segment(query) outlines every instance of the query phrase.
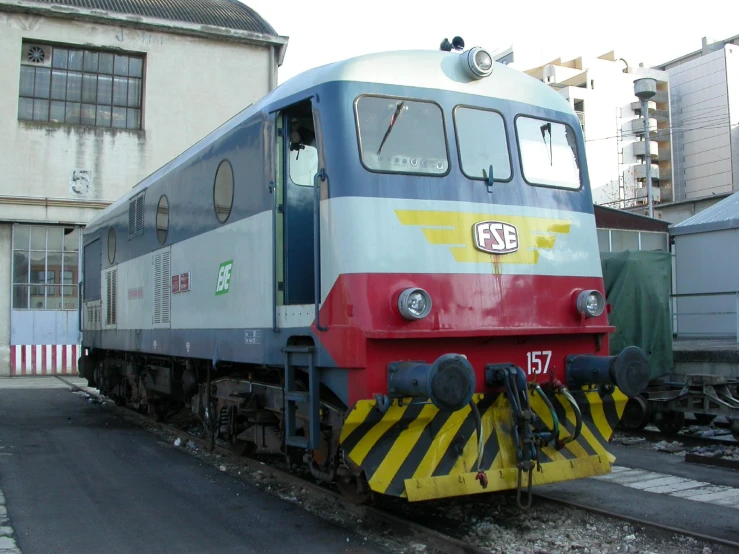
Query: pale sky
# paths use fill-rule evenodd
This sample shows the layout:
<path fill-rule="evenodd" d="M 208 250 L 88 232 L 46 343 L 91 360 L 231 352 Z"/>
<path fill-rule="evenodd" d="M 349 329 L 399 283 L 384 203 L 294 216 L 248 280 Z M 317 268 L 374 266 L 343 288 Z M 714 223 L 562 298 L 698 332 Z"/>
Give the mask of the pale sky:
<path fill-rule="evenodd" d="M 614 50 L 632 66 L 662 63 L 699 49 L 704 36 L 719 40 L 739 35 L 739 0 L 719 0 L 708 2 L 689 2 L 649 0 L 619 0 L 612 2 L 585 0 L 574 2 L 531 0 L 456 0 L 448 2 L 409 0 L 371 0 L 363 2 L 344 0 L 245 0 L 246 4 L 255 10 L 275 28 L 278 34 L 289 37 L 285 60 L 279 71 L 279 84 L 307 69 L 362 54 L 397 49 L 437 49 L 444 38 L 463 37 L 466 47 L 481 46 L 495 52 L 520 43 L 540 50 L 547 62 L 560 56 L 563 60 L 581 56 L 596 56 Z M 646 12 L 648 21 L 641 23 Z"/>

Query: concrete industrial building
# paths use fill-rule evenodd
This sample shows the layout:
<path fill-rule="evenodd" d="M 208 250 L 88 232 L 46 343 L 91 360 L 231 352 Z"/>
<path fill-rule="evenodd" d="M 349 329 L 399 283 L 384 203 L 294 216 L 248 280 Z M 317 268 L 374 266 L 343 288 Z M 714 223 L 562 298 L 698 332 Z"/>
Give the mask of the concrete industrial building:
<path fill-rule="evenodd" d="M 135 184 L 277 86 L 277 69 L 284 57 L 287 41 L 250 8 L 235 0 L 167 0 L 0 0 L 0 71 L 4 77 L 0 95 L 0 267 L 0 376 L 76 372 L 81 228 L 100 211 L 132 188 Z"/>
<path fill-rule="evenodd" d="M 675 192 L 672 201 L 662 203 L 659 207 L 662 217 L 673 223 L 678 223 L 706 209 L 739 190 L 739 35 L 717 42 L 704 37 L 701 49 L 656 67 L 669 74 L 673 141 Z"/>

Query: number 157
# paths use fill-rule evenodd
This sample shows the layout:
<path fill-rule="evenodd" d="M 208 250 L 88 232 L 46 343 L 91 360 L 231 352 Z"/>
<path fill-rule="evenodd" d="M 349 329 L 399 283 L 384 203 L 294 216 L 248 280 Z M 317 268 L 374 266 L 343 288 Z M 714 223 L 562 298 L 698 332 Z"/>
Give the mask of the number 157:
<path fill-rule="evenodd" d="M 548 371 L 552 353 L 551 351 L 534 351 L 527 353 L 527 375 L 533 375 L 546 374 Z"/>

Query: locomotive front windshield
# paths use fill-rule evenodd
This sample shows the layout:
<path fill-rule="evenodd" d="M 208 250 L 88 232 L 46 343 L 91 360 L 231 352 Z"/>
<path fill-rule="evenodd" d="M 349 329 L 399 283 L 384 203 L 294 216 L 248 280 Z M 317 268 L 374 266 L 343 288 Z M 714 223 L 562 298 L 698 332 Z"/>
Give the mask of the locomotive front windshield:
<path fill-rule="evenodd" d="M 472 179 L 487 179 L 491 166 L 494 179 L 504 181 L 511 178 L 511 168 L 508 145 L 503 117 L 497 112 L 475 108 L 471 108 L 459 106 L 454 110 L 454 118 L 460 156 L 461 169 L 464 175 Z"/>
<path fill-rule="evenodd" d="M 521 116 L 516 119 L 516 126 L 524 179 L 531 184 L 557 187 L 569 189 L 580 189 L 581 181 L 575 134 L 569 125 L 530 117 Z"/>
<path fill-rule="evenodd" d="M 446 138 L 441 107 L 433 102 L 386 97 L 370 96 L 361 96 L 355 104 L 362 162 L 370 171 L 443 175 L 447 173 L 449 167 Z"/>

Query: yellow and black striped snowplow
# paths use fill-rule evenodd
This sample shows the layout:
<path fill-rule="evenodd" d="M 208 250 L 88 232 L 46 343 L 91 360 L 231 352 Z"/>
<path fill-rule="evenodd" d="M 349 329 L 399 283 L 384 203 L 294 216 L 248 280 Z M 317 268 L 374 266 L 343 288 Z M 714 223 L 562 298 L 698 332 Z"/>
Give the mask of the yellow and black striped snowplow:
<path fill-rule="evenodd" d="M 628 397 L 616 387 L 583 387 L 569 392 L 565 389 L 546 394 L 536 385 L 528 384 L 531 416 L 523 414 L 520 406 L 513 409 L 505 392 L 474 394 L 470 403 L 457 411 L 442 411 L 431 402 L 412 398 L 395 399 L 384 405 L 376 400 L 358 401 L 347 414 L 340 439 L 344 455 L 364 472 L 371 490 L 377 493 L 418 501 L 522 488 L 538 485 L 608 473 L 615 458 L 607 452 L 606 446 L 623 413 Z M 534 455 L 526 456 L 527 443 L 520 432 L 524 424 L 531 428 L 530 444 L 538 442 Z"/>

